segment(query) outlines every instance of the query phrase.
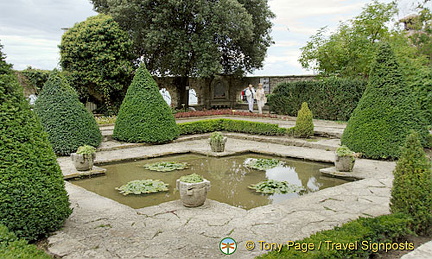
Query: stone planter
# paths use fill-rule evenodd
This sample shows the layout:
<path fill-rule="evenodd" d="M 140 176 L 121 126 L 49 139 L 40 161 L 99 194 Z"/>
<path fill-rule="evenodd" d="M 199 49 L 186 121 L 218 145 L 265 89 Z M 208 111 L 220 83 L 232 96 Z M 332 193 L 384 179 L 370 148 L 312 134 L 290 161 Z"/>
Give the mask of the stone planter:
<path fill-rule="evenodd" d="M 340 156 L 336 155 L 335 162 L 335 166 L 337 171 L 344 172 L 351 172 L 354 166 L 355 160 L 355 158 L 351 156 Z"/>
<path fill-rule="evenodd" d="M 180 181 L 180 179 L 177 179 L 176 184 L 176 186 L 180 193 L 180 197 L 182 201 L 184 206 L 189 207 L 197 207 L 203 205 L 206 199 L 207 193 L 210 189 L 210 181 L 209 181 L 205 179 L 201 182 L 197 183 L 188 183 Z"/>
<path fill-rule="evenodd" d="M 74 164 L 75 168 L 79 171 L 84 171 L 91 170 L 93 166 L 96 155 L 97 154 L 80 154 L 72 153 L 71 156 L 71 158 Z"/>
<path fill-rule="evenodd" d="M 225 145 L 227 141 L 227 137 L 224 137 L 222 141 L 212 141 L 209 137 L 209 142 L 211 149 L 212 152 L 224 152 L 225 148 Z"/>

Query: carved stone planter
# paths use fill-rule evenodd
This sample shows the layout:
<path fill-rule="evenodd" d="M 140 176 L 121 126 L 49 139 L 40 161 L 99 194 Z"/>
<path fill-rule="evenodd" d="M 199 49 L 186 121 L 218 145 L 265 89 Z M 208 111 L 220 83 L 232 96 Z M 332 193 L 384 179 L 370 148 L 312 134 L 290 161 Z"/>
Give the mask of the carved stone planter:
<path fill-rule="evenodd" d="M 209 181 L 205 179 L 201 182 L 197 183 L 188 183 L 180 181 L 180 179 L 177 179 L 176 184 L 176 186 L 180 193 L 180 197 L 182 201 L 184 206 L 189 207 L 197 207 L 203 205 L 206 199 L 207 193 L 210 189 L 210 181 Z"/>
<path fill-rule="evenodd" d="M 335 162 L 335 166 L 337 171 L 344 172 L 351 172 L 354 166 L 355 162 L 355 158 L 351 156 L 340 156 L 336 155 Z"/>
<path fill-rule="evenodd" d="M 84 171 L 91 170 L 93 167 L 94 161 L 96 157 L 96 154 L 80 154 L 72 153 L 71 156 L 72 161 L 73 161 L 75 168 L 79 171 Z"/>
<path fill-rule="evenodd" d="M 216 141 L 209 138 L 209 143 L 211 147 L 211 151 L 214 152 L 224 152 L 225 148 L 225 145 L 227 141 L 227 137 L 224 137 L 222 141 Z"/>

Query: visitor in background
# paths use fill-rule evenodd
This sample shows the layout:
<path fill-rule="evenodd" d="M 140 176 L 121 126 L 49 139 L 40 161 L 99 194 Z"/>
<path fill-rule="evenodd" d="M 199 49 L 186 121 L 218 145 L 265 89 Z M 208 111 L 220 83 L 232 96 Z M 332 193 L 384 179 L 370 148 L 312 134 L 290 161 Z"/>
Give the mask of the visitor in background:
<path fill-rule="evenodd" d="M 253 84 L 249 84 L 249 85 L 245 93 L 247 100 L 247 101 L 249 105 L 249 112 L 253 113 L 253 107 L 255 96 L 256 94 L 254 89 L 252 85 Z"/>
<path fill-rule="evenodd" d="M 258 85 L 258 90 L 256 92 L 256 97 L 257 103 L 259 114 L 262 114 L 262 109 L 264 105 L 267 101 L 263 87 L 263 85 L 264 84 L 260 83 Z"/>

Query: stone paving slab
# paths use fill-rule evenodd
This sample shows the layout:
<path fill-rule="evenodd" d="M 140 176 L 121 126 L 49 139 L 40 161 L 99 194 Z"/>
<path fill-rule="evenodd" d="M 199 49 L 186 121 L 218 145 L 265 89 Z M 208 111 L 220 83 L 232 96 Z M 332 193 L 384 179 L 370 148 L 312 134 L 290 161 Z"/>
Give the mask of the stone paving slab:
<path fill-rule="evenodd" d="M 207 200 L 203 206 L 198 208 L 186 208 L 178 200 L 136 210 L 103 197 L 67 182 L 66 186 L 74 212 L 66 222 L 64 227 L 49 238 L 49 251 L 65 258 L 217 258 L 226 257 L 219 251 L 218 244 L 222 238 L 229 236 L 235 239 L 239 246 L 233 258 L 252 258 L 265 252 L 258 247 L 253 251 L 248 251 L 243 247 L 249 239 L 259 245 L 258 241 L 279 242 L 301 239 L 321 230 L 329 229 L 359 217 L 377 216 L 389 213 L 389 203 L 392 180 L 392 171 L 396 163 L 390 162 L 358 159 L 352 174 L 365 179 L 312 193 L 276 204 L 245 210 L 211 200 Z M 97 151 L 97 165 L 114 161 L 141 159 L 167 154 L 192 152 L 211 155 L 206 139 L 202 139 L 154 146 L 140 146 L 129 148 Z M 252 151 L 252 152 L 319 161 L 334 162 L 334 152 L 324 150 L 239 139 L 229 138 L 224 155 Z M 58 159 L 64 174 L 68 173 L 67 169 L 72 161 L 67 157 Z"/>

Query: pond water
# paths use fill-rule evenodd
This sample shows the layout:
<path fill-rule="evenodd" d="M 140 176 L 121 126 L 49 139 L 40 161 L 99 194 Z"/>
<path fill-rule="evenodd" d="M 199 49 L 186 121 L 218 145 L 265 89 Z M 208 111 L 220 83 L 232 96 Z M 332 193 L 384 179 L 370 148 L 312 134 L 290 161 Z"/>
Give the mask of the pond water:
<path fill-rule="evenodd" d="M 292 159 L 277 158 L 285 163 L 285 165 L 262 171 L 248 168 L 244 166 L 244 161 L 248 158 L 275 158 L 256 154 L 249 154 L 219 158 L 188 154 L 186 155 L 178 155 L 103 166 L 107 170 L 106 175 L 87 179 L 73 180 L 71 182 L 88 190 L 117 201 L 133 208 L 141 208 L 179 199 L 179 192 L 175 190 L 175 180 L 182 176 L 193 173 L 202 175 L 211 182 L 211 189 L 208 194 L 207 198 L 242 208 L 248 209 L 279 202 L 308 193 L 313 192 L 345 183 L 346 181 L 334 178 L 329 178 L 321 175 L 319 169 L 329 167 L 329 164 Z M 133 180 L 141 180 L 144 179 L 157 179 L 169 184 L 169 192 L 136 195 L 132 194 L 125 196 L 115 189 Z M 301 186 L 305 189 L 302 193 L 278 194 L 267 195 L 258 193 L 248 188 L 249 185 L 258 183 L 268 179 L 284 181 Z M 190 165 L 187 169 L 168 172 L 161 172 L 153 171 L 143 168 L 144 164 L 163 161 L 170 162 L 186 162 Z"/>

